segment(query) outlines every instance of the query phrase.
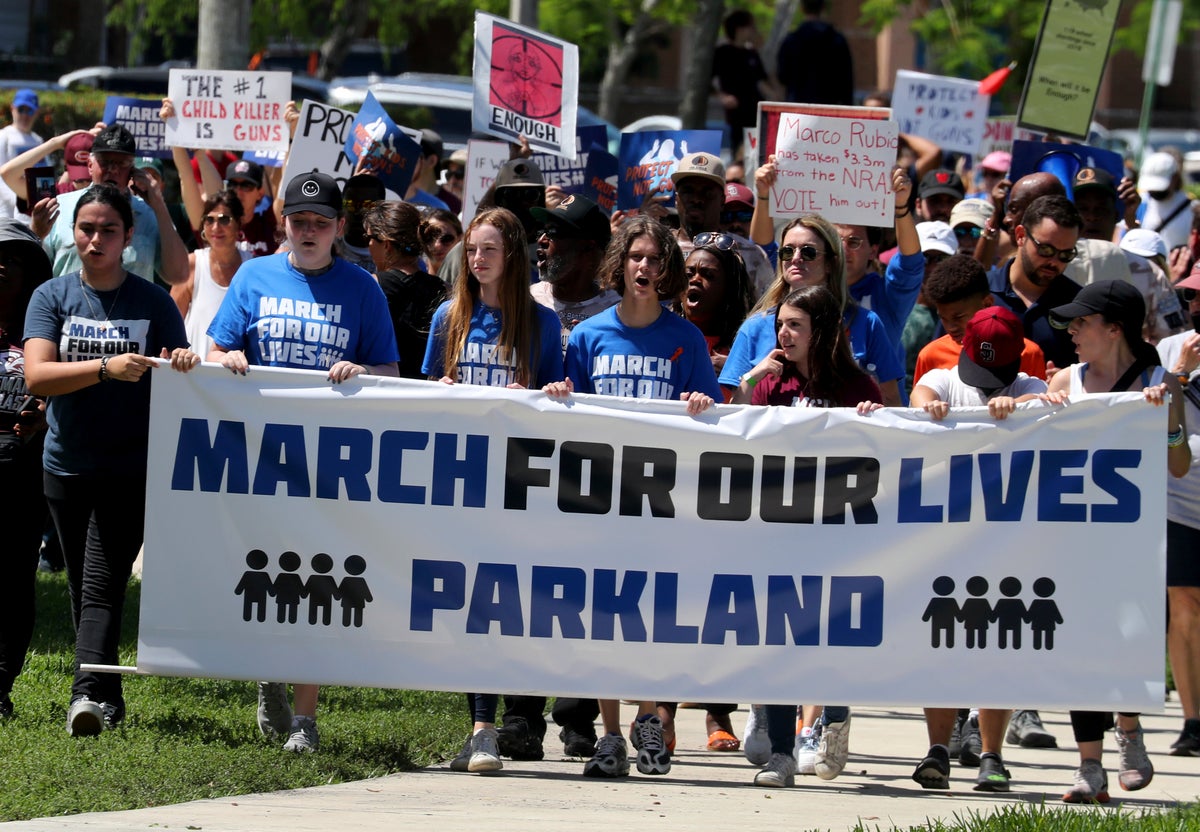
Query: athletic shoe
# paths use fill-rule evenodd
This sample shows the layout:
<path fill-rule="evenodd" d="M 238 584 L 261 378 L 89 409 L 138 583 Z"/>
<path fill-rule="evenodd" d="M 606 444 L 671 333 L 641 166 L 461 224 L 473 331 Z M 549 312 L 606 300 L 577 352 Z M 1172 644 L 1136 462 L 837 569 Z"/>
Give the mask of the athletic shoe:
<path fill-rule="evenodd" d="M 671 770 L 671 753 L 663 741 L 661 719 L 654 714 L 636 719 L 634 730 L 639 742 L 635 744 L 638 749 L 637 768 L 640 773 L 648 775 L 665 775 Z"/>
<path fill-rule="evenodd" d="M 816 775 L 823 780 L 833 780 L 841 774 L 847 764 L 851 717 L 848 712 L 845 720 L 838 722 L 826 722 L 824 714 L 818 723 L 819 735 L 819 744 L 814 763 Z"/>
<path fill-rule="evenodd" d="M 470 744 L 470 757 L 468 762 L 467 771 L 474 773 L 481 773 L 498 771 L 503 768 L 498 745 L 498 731 L 494 728 L 484 728 L 474 732 Z"/>
<path fill-rule="evenodd" d="M 962 747 L 962 731 L 968 717 L 969 711 L 965 709 L 960 709 L 957 713 L 955 722 L 950 739 L 948 747 L 950 757 L 955 758 L 959 757 Z"/>
<path fill-rule="evenodd" d="M 958 756 L 961 766 L 975 768 L 980 766 L 980 757 L 982 750 L 982 744 L 977 715 L 971 715 L 965 720 L 961 733 L 961 744 Z"/>
<path fill-rule="evenodd" d="M 1055 737 L 1045 729 L 1036 710 L 1015 710 L 1012 715 L 1006 735 L 1006 741 L 1012 745 L 1018 745 L 1025 748 L 1057 748 L 1057 742 Z"/>
<path fill-rule="evenodd" d="M 288 699 L 287 684 L 279 682 L 258 682 L 258 693 L 257 722 L 262 735 L 269 738 L 286 737 L 291 734 L 293 713 Z"/>
<path fill-rule="evenodd" d="M 768 733 L 767 718 L 765 705 L 751 705 L 749 711 L 745 728 L 743 734 L 743 753 L 747 760 L 754 765 L 761 766 L 768 764 L 771 757 L 771 744 Z"/>
<path fill-rule="evenodd" d="M 918 766 L 911 778 L 925 789 L 940 790 L 945 790 L 949 788 L 949 779 L 950 767 L 948 750 L 944 746 L 935 745 L 930 748 L 926 756 Z"/>
<path fill-rule="evenodd" d="M 765 767 L 754 776 L 754 785 L 762 787 L 781 788 L 794 786 L 795 782 L 796 766 L 794 759 L 791 755 L 780 753 L 773 753 Z"/>
<path fill-rule="evenodd" d="M 973 790 L 985 792 L 1006 792 L 1010 790 L 1009 772 L 1005 769 L 1001 758 L 995 754 L 989 753 L 982 756 L 979 765 L 980 770 Z"/>
<path fill-rule="evenodd" d="M 1074 786 L 1064 794 L 1062 800 L 1067 803 L 1107 803 L 1109 799 L 1107 777 L 1100 762 L 1094 759 L 1082 760 L 1081 767 L 1074 771 Z"/>
<path fill-rule="evenodd" d="M 816 774 L 815 765 L 820 739 L 820 722 L 809 729 L 809 734 L 800 734 L 796 736 L 793 757 L 794 755 L 796 773 L 800 775 L 812 775 Z"/>
<path fill-rule="evenodd" d="M 84 697 L 75 700 L 70 704 L 67 715 L 66 725 L 68 734 L 72 736 L 94 736 L 101 733 L 104 725 L 102 708 L 100 704 Z"/>
<path fill-rule="evenodd" d="M 1137 791 L 1147 786 L 1153 778 L 1154 770 L 1144 744 L 1144 731 L 1140 725 L 1132 732 L 1124 732 L 1118 727 L 1115 732 L 1119 755 L 1118 778 L 1121 789 L 1128 791 Z"/>
<path fill-rule="evenodd" d="M 585 763 L 583 773 L 586 777 L 609 778 L 629 776 L 629 766 L 626 741 L 620 734 L 606 734 L 598 739 L 595 749 L 594 756 Z"/>
<path fill-rule="evenodd" d="M 102 702 L 101 707 L 103 716 L 104 728 L 107 730 L 114 730 L 124 721 L 126 713 L 125 707 L 123 703 L 112 703 Z"/>
<path fill-rule="evenodd" d="M 283 746 L 283 750 L 294 753 L 315 753 L 319 747 L 319 735 L 315 717 L 298 716 L 293 718 L 289 737 Z"/>
<path fill-rule="evenodd" d="M 510 721 L 501 726 L 498 730 L 498 744 L 500 755 L 519 761 L 541 761 L 544 757 L 542 739 L 534 735 L 530 728 L 526 719 L 521 717 L 511 717 Z"/>
<path fill-rule="evenodd" d="M 469 764 L 471 756 L 472 737 L 470 734 L 464 742 L 462 749 L 457 756 L 452 759 L 449 765 L 450 771 L 464 773 L 469 772 Z"/>
<path fill-rule="evenodd" d="M 1179 737 L 1171 746 L 1169 753 L 1173 756 L 1200 756 L 1200 719 L 1187 719 Z"/>
<path fill-rule="evenodd" d="M 595 756 L 597 741 L 594 731 L 589 734 L 578 731 L 572 727 L 566 726 L 559 731 L 559 738 L 563 743 L 564 755 L 571 757 L 590 758 Z"/>
<path fill-rule="evenodd" d="M 4 720 L 12 718 L 14 715 L 14 709 L 13 704 L 8 694 L 0 695 L 0 720 Z"/>

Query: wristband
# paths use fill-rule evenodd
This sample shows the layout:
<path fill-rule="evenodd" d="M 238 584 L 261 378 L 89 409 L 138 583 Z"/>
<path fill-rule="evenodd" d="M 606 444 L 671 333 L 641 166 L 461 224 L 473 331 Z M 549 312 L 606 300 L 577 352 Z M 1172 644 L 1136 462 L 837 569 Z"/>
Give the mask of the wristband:
<path fill-rule="evenodd" d="M 104 382 L 112 379 L 107 370 L 107 366 L 110 356 L 106 356 L 101 357 L 98 375 L 99 381 Z"/>
<path fill-rule="evenodd" d="M 769 199 L 769 194 L 767 195 L 756 194 L 756 198 L 760 200 L 765 200 Z"/>
<path fill-rule="evenodd" d="M 909 216 L 911 212 L 911 208 L 905 208 L 904 213 L 896 212 L 895 214 L 895 218 L 901 218 Z"/>
<path fill-rule="evenodd" d="M 758 383 L 759 379 L 753 376 L 748 372 L 739 377 L 739 384 L 745 383 L 748 389 L 753 389 L 756 384 Z"/>
<path fill-rule="evenodd" d="M 1168 433 L 1167 442 L 1169 448 L 1173 448 L 1181 446 L 1185 443 L 1186 439 L 1185 431 L 1182 425 L 1181 425 L 1173 432 Z"/>

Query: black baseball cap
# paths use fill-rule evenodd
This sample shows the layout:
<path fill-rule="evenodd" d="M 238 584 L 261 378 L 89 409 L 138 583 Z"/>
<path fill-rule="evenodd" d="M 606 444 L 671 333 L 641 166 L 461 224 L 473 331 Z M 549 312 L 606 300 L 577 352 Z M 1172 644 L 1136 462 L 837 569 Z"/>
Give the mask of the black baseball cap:
<path fill-rule="evenodd" d="M 965 197 L 965 188 L 961 178 L 956 172 L 946 169 L 938 169 L 927 173 L 922 179 L 918 191 L 918 197 L 923 199 L 940 194 L 955 196 L 961 199 Z"/>
<path fill-rule="evenodd" d="M 230 182 L 241 180 L 249 182 L 256 187 L 261 187 L 263 180 L 263 169 L 258 163 L 247 159 L 240 159 L 229 166 L 226 171 L 226 179 Z"/>
<path fill-rule="evenodd" d="M 1122 280 L 1109 280 L 1092 283 L 1082 288 L 1076 295 L 1072 302 L 1052 308 L 1050 312 L 1051 323 L 1059 329 L 1066 328 L 1073 319 L 1099 313 L 1108 321 L 1120 323 L 1127 339 L 1134 341 L 1140 340 L 1146 313 L 1145 302 L 1140 291 L 1129 282 Z"/>
<path fill-rule="evenodd" d="M 1086 167 L 1079 170 L 1073 181 L 1073 189 L 1076 193 L 1082 189 L 1091 188 L 1098 188 L 1115 197 L 1117 193 L 1117 189 L 1113 175 L 1108 171 L 1101 168 Z"/>
<path fill-rule="evenodd" d="M 118 123 L 106 127 L 102 130 L 94 138 L 91 151 L 93 155 L 99 153 L 120 153 L 132 156 L 136 155 L 137 149 L 135 139 L 128 129 Z"/>
<path fill-rule="evenodd" d="M 610 220 L 605 216 L 596 203 L 585 197 L 577 195 L 569 195 L 553 209 L 547 209 L 537 206 L 531 207 L 530 211 L 536 220 L 545 225 L 552 225 L 566 237 L 590 240 L 606 246 L 611 236 Z"/>
<path fill-rule="evenodd" d="M 295 176 L 288 184 L 284 196 L 284 206 L 281 213 L 284 217 L 295 213 L 309 211 L 327 218 L 335 218 L 342 212 L 342 197 L 336 181 L 325 173 L 311 172 Z"/>

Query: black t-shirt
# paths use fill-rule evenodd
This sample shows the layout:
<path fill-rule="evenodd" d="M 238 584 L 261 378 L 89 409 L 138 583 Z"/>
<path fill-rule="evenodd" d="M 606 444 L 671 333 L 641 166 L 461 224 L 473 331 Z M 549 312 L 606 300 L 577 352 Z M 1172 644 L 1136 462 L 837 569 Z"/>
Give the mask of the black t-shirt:
<path fill-rule="evenodd" d="M 421 370 L 434 312 L 446 297 L 446 286 L 440 278 L 421 271 L 408 275 L 399 271 L 390 270 L 377 273 L 379 284 L 386 297 L 400 355 L 399 366 L 400 377 L 422 379 L 427 377 Z"/>
<path fill-rule="evenodd" d="M 713 58 L 713 76 L 717 79 L 721 91 L 735 96 L 738 100 L 738 107 L 726 113 L 727 122 L 732 126 L 739 129 L 755 125 L 757 121 L 757 106 L 761 98 L 757 84 L 767 77 L 757 50 L 726 43 L 717 46 Z"/>

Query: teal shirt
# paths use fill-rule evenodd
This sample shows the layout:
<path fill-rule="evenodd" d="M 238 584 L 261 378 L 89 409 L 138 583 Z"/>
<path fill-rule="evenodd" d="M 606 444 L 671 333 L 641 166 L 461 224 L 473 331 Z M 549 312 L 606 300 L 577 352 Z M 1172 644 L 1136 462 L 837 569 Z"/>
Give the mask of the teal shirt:
<path fill-rule="evenodd" d="M 161 245 L 157 220 L 153 211 L 143 199 L 133 194 L 131 203 L 134 216 L 134 227 L 131 242 L 123 251 L 122 261 L 126 270 L 150 280 L 157 274 L 165 280 L 162 271 Z M 57 195 L 59 214 L 53 227 L 43 242 L 43 247 L 53 263 L 53 275 L 59 276 L 80 270 L 82 266 L 74 240 L 73 223 L 78 201 L 90 188 Z"/>

